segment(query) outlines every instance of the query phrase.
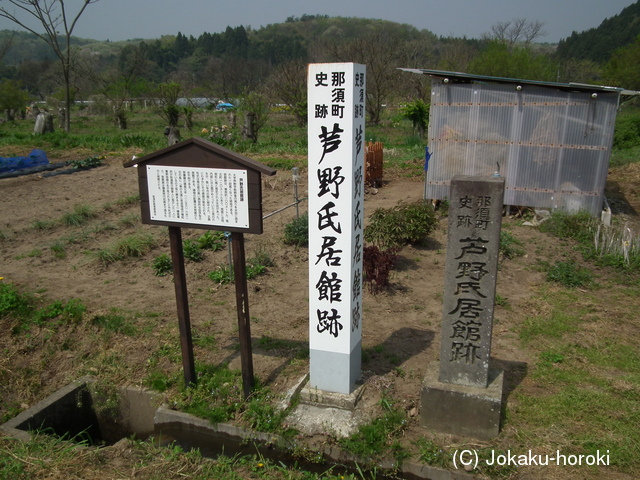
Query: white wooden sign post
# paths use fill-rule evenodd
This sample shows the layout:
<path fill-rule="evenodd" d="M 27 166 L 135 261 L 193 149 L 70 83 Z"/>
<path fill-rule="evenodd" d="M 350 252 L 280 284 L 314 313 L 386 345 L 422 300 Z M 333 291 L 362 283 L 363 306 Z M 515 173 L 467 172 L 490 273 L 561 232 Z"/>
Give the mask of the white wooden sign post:
<path fill-rule="evenodd" d="M 309 283 L 310 387 L 345 394 L 351 393 L 361 373 L 362 305 L 362 271 L 364 197 L 365 65 L 351 63 L 309 64 L 308 77 L 309 254 Z"/>

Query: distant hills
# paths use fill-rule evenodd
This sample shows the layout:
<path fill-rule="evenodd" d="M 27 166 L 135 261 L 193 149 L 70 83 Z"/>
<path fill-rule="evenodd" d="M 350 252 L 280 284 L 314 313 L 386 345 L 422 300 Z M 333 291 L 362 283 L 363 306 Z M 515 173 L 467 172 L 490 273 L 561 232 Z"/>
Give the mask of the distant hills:
<path fill-rule="evenodd" d="M 574 32 L 567 38 L 560 41 L 557 50 L 557 56 L 563 60 L 573 59 L 580 60 L 590 60 L 600 64 L 608 61 L 613 53 L 618 49 L 634 42 L 640 34 L 640 1 L 625 8 L 617 15 L 606 19 L 597 27 L 581 32 Z"/>

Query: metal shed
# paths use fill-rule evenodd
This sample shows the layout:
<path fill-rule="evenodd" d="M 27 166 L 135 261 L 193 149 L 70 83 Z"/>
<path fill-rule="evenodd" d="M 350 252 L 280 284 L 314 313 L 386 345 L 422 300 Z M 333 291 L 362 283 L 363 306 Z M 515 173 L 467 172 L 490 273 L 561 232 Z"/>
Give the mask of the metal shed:
<path fill-rule="evenodd" d="M 410 72 L 429 75 L 432 79 L 431 102 L 428 136 L 428 153 L 425 168 L 425 198 L 443 199 L 449 195 L 450 181 L 454 175 L 490 176 L 498 172 L 506 181 L 504 204 L 571 211 L 585 210 L 597 217 L 601 214 L 617 109 L 621 94 L 638 94 L 618 88 L 571 83 L 567 84 L 482 76 L 443 71 L 416 69 L 401 69 Z"/>

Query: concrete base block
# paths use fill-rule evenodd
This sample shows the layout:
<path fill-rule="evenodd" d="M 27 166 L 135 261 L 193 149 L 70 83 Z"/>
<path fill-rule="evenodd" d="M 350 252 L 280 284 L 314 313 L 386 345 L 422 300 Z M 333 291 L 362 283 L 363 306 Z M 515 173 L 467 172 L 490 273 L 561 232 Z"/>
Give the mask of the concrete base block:
<path fill-rule="evenodd" d="M 308 384 L 300 390 L 300 402 L 302 403 L 353 411 L 365 390 L 365 386 L 361 385 L 349 394 L 344 394 L 326 391 L 310 387 Z"/>
<path fill-rule="evenodd" d="M 503 370 L 491 369 L 488 388 L 473 387 L 440 382 L 438 378 L 438 365 L 436 364 L 426 373 L 421 392 L 421 426 L 436 431 L 481 439 L 490 439 L 496 437 L 500 431 L 504 374 Z"/>
<path fill-rule="evenodd" d="M 361 385 L 349 394 L 344 394 L 326 391 L 311 387 L 307 383 L 299 392 L 299 403 L 287 418 L 287 422 L 294 426 L 306 435 L 325 434 L 332 434 L 340 438 L 349 436 L 357 432 L 360 425 L 371 420 L 365 407 L 361 409 L 358 405 L 367 386 Z"/>

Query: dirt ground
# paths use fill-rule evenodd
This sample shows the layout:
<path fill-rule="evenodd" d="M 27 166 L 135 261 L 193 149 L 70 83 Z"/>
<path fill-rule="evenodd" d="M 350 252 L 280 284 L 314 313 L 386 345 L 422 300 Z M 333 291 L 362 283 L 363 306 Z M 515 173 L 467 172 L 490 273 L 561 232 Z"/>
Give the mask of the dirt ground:
<path fill-rule="evenodd" d="M 108 156 L 106 165 L 86 171 L 44 178 L 38 174 L 0 180 L 2 207 L 0 215 L 0 276 L 22 289 L 56 300 L 80 299 L 88 308 L 86 319 L 113 310 L 137 312 L 146 334 L 133 336 L 115 335 L 105 344 L 90 327 L 75 326 L 51 336 L 45 329 L 33 331 L 29 339 L 17 344 L 9 338 L 7 320 L 0 320 L 4 333 L 1 343 L 0 371 L 8 384 L 3 386 L 2 401 L 5 406 L 28 407 L 80 375 L 121 369 L 121 382 L 139 386 L 147 374 L 149 359 L 164 346 L 179 344 L 173 276 L 156 277 L 150 264 L 161 253 L 170 253 L 167 229 L 123 221 L 139 212 L 139 203 L 129 204 L 120 200 L 138 194 L 137 171 L 122 166 L 130 157 Z M 363 381 L 371 385 L 370 393 L 379 396 L 388 388 L 405 409 L 409 418 L 406 441 L 425 434 L 419 425 L 419 389 L 426 369 L 438 359 L 446 241 L 446 218 L 441 218 L 435 231 L 424 244 L 405 247 L 392 277 L 391 289 L 374 296 L 364 289 L 363 347 L 368 354 L 363 366 Z M 265 274 L 248 282 L 255 374 L 277 392 L 285 391 L 309 369 L 306 360 L 294 360 L 292 350 L 303 348 L 308 340 L 308 251 L 283 244 L 284 226 L 295 217 L 295 207 L 265 219 L 263 235 L 245 235 L 247 259 L 257 252 L 267 252 L 275 264 Z M 516 214 L 503 218 L 504 225 L 526 247 L 526 255 L 500 262 L 497 291 L 510 307 L 496 306 L 492 355 L 497 365 L 506 370 L 507 392 L 518 388 L 527 391 L 537 388 L 527 377 L 527 366 L 536 360 L 519 342 L 516 326 L 531 312 L 533 291 L 544 282 L 544 274 L 534 267 L 538 260 L 553 261 L 555 256 L 569 252 L 571 247 L 531 227 L 523 226 Z M 215 338 L 214 345 L 196 346 L 195 361 L 211 363 L 230 361 L 232 366 L 240 368 L 234 285 L 215 285 L 206 274 L 227 262 L 227 250 L 207 254 L 203 262 L 186 264 L 193 336 Z M 365 199 L 365 218 L 376 208 L 422 199 L 423 180 L 388 175 L 379 189 L 369 189 Z M 91 254 L 136 231 L 150 232 L 159 242 L 157 247 L 145 256 L 103 266 Z M 640 209 L 636 168 L 616 173 L 609 181 L 610 199 L 617 212 L 636 222 Z M 276 176 L 263 179 L 263 214 L 271 213 L 293 202 L 293 183 L 290 171 L 279 171 Z M 97 209 L 100 215 L 81 227 L 58 226 L 43 230 L 34 229 L 34 222 L 58 220 L 80 203 Z M 58 259 L 50 247 L 63 238 L 66 243 L 66 258 Z M 197 238 L 204 230 L 183 230 L 183 238 Z M 302 172 L 299 197 L 306 197 L 306 172 Z M 179 361 L 164 359 L 168 370 L 181 368 Z M 306 211 L 306 202 L 301 203 L 300 212 Z"/>

